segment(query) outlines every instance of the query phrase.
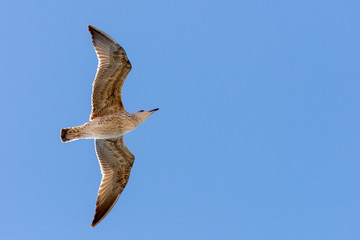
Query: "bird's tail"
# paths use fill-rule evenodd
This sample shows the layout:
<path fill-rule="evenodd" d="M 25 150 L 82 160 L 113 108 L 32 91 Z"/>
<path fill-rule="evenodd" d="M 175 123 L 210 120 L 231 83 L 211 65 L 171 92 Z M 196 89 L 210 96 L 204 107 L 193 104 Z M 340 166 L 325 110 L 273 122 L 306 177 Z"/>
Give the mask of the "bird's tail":
<path fill-rule="evenodd" d="M 61 129 L 61 141 L 65 143 L 66 142 L 73 141 L 78 139 L 82 136 L 81 135 L 79 127 L 71 127 L 69 128 L 65 128 Z"/>

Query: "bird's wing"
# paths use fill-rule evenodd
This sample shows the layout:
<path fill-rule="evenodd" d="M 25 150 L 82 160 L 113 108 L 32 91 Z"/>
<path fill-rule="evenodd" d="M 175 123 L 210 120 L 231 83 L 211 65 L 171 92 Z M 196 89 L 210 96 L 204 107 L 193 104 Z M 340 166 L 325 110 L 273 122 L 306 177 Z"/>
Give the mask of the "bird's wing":
<path fill-rule="evenodd" d="M 94 227 L 108 214 L 115 204 L 128 181 L 130 173 L 135 157 L 126 146 L 123 139 L 123 136 L 118 138 L 106 139 L 96 139 L 95 142 L 96 151 L 100 164 L 102 175 L 103 175 L 98 193 L 94 218 L 91 226 Z"/>
<path fill-rule="evenodd" d="M 98 59 L 98 66 L 96 76 L 93 84 L 92 101 L 92 111 L 90 117 L 91 120 L 99 116 L 103 116 L 117 112 L 124 108 L 121 97 L 121 90 L 126 77 L 131 69 L 131 64 L 124 49 L 113 39 L 105 33 L 98 29 L 89 25 L 88 28 L 91 34 L 92 40 Z"/>

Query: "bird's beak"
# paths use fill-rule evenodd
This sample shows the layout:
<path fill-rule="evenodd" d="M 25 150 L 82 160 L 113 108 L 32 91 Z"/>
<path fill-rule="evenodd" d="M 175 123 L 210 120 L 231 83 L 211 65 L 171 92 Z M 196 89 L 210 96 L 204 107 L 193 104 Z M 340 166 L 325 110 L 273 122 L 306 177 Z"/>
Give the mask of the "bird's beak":
<path fill-rule="evenodd" d="M 158 108 L 148 111 L 152 113 L 158 111 L 160 109 Z"/>

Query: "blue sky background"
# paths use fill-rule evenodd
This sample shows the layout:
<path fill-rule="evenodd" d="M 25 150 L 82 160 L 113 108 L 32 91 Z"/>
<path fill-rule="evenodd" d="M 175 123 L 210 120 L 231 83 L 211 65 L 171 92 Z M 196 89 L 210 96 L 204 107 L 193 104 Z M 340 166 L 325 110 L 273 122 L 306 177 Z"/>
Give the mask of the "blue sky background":
<path fill-rule="evenodd" d="M 1 109 L 1 162 L 0 239 L 283 239 L 360 239 L 360 156 L 359 123 L 360 1 L 309 1 L 105 1 L 66 1 L 4 1 L 0 9 L 1 49 L 0 65 L 1 79 L 0 97 Z M 92 82 L 96 72 L 97 60 L 87 28 L 88 23 L 108 33 L 124 47 L 133 66 L 123 89 L 123 99 L 128 112 L 159 107 L 159 111 L 137 129 L 126 136 L 125 141 L 136 157 L 129 182 L 118 202 L 108 216 L 94 230 L 90 226 L 101 176 L 92 139 L 62 144 L 59 137 L 60 128 L 83 124 L 89 118 Z"/>

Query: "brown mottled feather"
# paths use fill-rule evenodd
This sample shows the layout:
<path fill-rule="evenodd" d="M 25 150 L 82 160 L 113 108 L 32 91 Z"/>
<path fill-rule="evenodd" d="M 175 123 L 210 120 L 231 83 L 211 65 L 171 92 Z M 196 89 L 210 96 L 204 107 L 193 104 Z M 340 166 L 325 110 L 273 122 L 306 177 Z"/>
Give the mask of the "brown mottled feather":
<path fill-rule="evenodd" d="M 124 143 L 123 136 L 118 138 L 106 139 L 96 139 L 95 142 L 96 151 L 103 176 L 98 193 L 94 218 L 91 226 L 94 227 L 108 214 L 115 204 L 128 181 L 130 173 L 135 157 L 129 150 Z"/>
<path fill-rule="evenodd" d="M 121 97 L 121 92 L 124 81 L 131 69 L 131 64 L 124 49 L 113 39 L 110 36 L 98 29 L 89 25 L 88 28 L 90 32 L 98 59 L 98 67 L 95 79 L 93 84 L 92 101 L 92 112 L 90 116 L 90 120 L 99 117 L 118 112 L 124 109 Z"/>

